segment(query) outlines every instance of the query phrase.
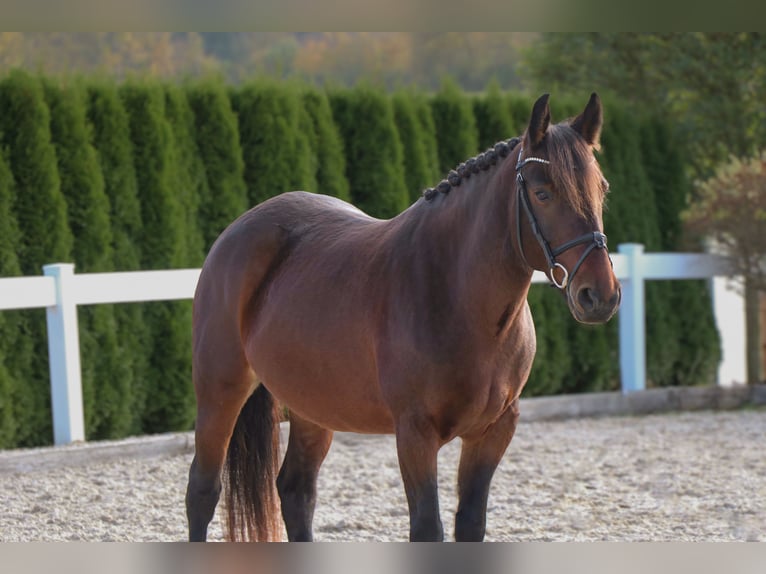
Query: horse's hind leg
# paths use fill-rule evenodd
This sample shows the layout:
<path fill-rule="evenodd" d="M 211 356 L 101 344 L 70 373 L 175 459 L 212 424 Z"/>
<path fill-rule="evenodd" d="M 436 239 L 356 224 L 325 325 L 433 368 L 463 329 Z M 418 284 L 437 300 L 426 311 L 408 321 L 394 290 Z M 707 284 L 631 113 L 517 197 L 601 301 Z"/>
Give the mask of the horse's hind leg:
<path fill-rule="evenodd" d="M 190 470 L 186 498 L 186 504 L 190 541 L 206 541 L 208 526 L 213 517 L 221 492 L 221 473 L 234 427 L 240 412 L 255 386 L 253 375 L 240 350 L 232 347 L 223 349 L 220 344 L 206 347 L 195 344 L 194 377 L 198 408 L 195 426 L 195 454 Z"/>
<path fill-rule="evenodd" d="M 458 490 L 459 500 L 455 526 L 455 541 L 482 541 L 485 535 L 487 503 L 490 483 L 496 469 L 514 434 L 519 414 L 517 398 L 487 431 L 476 439 L 464 438 L 458 473 Z"/>
<path fill-rule="evenodd" d="M 333 435 L 332 431 L 318 426 L 299 417 L 291 412 L 289 441 L 284 460 L 277 479 L 277 486 L 281 502 L 282 513 L 289 541 L 313 541 L 312 523 L 316 500 L 316 483 L 319 469 L 330 447 Z"/>

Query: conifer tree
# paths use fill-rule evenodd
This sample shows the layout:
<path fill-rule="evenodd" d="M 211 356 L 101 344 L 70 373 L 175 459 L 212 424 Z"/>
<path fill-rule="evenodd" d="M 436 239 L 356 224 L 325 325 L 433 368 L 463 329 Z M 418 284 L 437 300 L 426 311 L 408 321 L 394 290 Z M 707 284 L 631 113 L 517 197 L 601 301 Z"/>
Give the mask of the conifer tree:
<path fill-rule="evenodd" d="M 409 197 L 404 179 L 403 154 L 396 128 L 390 100 L 384 93 L 366 85 L 361 85 L 351 90 L 336 90 L 329 93 L 334 118 L 343 139 L 346 158 L 346 172 L 352 200 L 356 206 L 374 217 L 387 218 L 395 216 L 409 205 Z"/>
<path fill-rule="evenodd" d="M 342 141 L 332 117 L 332 111 L 325 92 L 315 88 L 308 87 L 303 90 L 302 97 L 302 102 L 311 122 L 312 129 L 309 133 L 309 142 L 316 157 L 316 173 L 317 191 L 323 194 L 337 197 L 346 201 L 350 201 L 349 186 L 345 176 L 346 167 Z"/>
<path fill-rule="evenodd" d="M 13 402 L 23 382 L 18 376 L 30 367 L 22 363 L 30 359 L 32 350 L 31 341 L 21 335 L 19 313 L 14 311 L 2 311 L 0 315 L 0 449 L 16 447 L 16 434 L 18 423 Z M 16 252 L 18 248 L 19 232 L 12 209 L 12 202 L 14 195 L 12 175 L 3 155 L 0 151 L 0 278 L 19 276 L 21 272 Z"/>
<path fill-rule="evenodd" d="M 640 147 L 640 130 L 634 114 L 624 106 L 605 100 L 605 116 L 607 120 L 602 137 L 601 165 L 614 193 L 610 195 L 607 209 L 604 214 L 604 226 L 609 239 L 609 244 L 614 247 L 624 242 L 644 243 L 646 251 L 657 251 L 661 249 L 660 235 L 654 194 L 646 172 Z M 646 286 L 647 332 L 647 377 L 652 384 L 658 386 L 665 385 L 672 375 L 673 364 L 679 352 L 677 330 L 674 324 L 675 318 L 667 293 L 668 286 L 658 282 L 648 282 Z"/>
<path fill-rule="evenodd" d="M 518 93 L 512 92 L 507 95 L 507 101 L 506 105 L 510 115 L 513 137 L 521 137 L 527 128 L 530 118 L 534 100 Z"/>
<path fill-rule="evenodd" d="M 700 280 L 673 281 L 660 286 L 670 312 L 678 343 L 678 352 L 668 384 L 679 385 L 714 384 L 721 353 L 719 336 L 716 329 L 711 297 L 705 281 Z M 670 120 L 659 113 L 643 116 L 640 127 L 642 157 L 654 193 L 660 237 L 660 250 L 665 251 L 674 251 L 682 248 L 682 231 L 681 212 L 685 209 L 691 186 L 684 169 L 685 164 L 681 147 L 673 136 Z"/>
<path fill-rule="evenodd" d="M 41 275 L 42 266 L 49 263 L 71 261 L 72 235 L 68 226 L 65 200 L 61 192 L 54 148 L 51 143 L 49 112 L 39 79 L 23 71 L 13 71 L 0 82 L 0 132 L 3 146 L 7 149 L 7 160 L 15 183 L 13 209 L 20 233 L 18 246 L 19 264 L 24 275 Z M 33 347 L 32 357 L 17 374 L 23 384 L 19 385 L 14 400 L 16 420 L 21 422 L 17 430 L 17 445 L 32 446 L 51 443 L 52 439 L 52 423 L 50 403 L 50 383 L 45 318 L 44 312 L 37 310 L 20 312 L 18 328 L 19 337 L 28 337 Z"/>
<path fill-rule="evenodd" d="M 243 163 L 239 137 L 237 116 L 232 109 L 228 94 L 222 82 L 215 80 L 206 80 L 190 84 L 186 89 L 188 100 L 194 114 L 196 143 L 205 169 L 207 184 L 207 197 L 200 197 L 199 210 L 199 224 L 204 242 L 205 253 L 221 232 L 236 218 L 250 207 L 243 175 Z"/>
<path fill-rule="evenodd" d="M 132 271 L 141 269 L 139 246 L 142 236 L 142 226 L 128 117 L 120 98 L 115 84 L 110 82 L 92 82 L 87 88 L 87 110 L 93 145 L 96 151 L 104 182 L 104 190 L 109 200 L 112 240 L 113 268 L 118 271 Z M 145 400 L 146 358 L 151 348 L 147 341 L 149 331 L 143 317 L 143 306 L 138 304 L 114 305 L 114 314 L 117 325 L 118 355 L 126 368 L 124 385 L 131 391 L 123 399 L 124 407 L 130 414 L 130 424 L 126 434 L 138 434 L 141 430 L 141 421 Z"/>
<path fill-rule="evenodd" d="M 171 127 L 175 144 L 173 149 L 176 156 L 176 180 L 174 186 L 185 215 L 186 266 L 197 267 L 202 266 L 204 242 L 199 223 L 199 205 L 202 198 L 207 198 L 210 194 L 204 166 L 200 156 L 195 136 L 195 119 L 184 92 L 175 84 L 167 84 L 165 88 L 166 92 L 166 114 Z"/>
<path fill-rule="evenodd" d="M 235 92 L 232 103 L 239 117 L 240 142 L 244 161 L 244 176 L 247 186 L 250 205 L 255 205 L 281 193 L 296 190 L 308 190 L 312 187 L 316 188 L 316 181 L 311 171 L 312 160 L 309 156 L 306 136 L 301 133 L 300 101 L 297 91 L 271 80 L 261 80 L 246 85 Z"/>
<path fill-rule="evenodd" d="M 403 92 L 397 92 L 392 98 L 396 126 L 403 149 L 405 180 L 411 203 L 419 199 L 424 189 L 431 185 L 435 185 L 431 167 L 428 163 L 427 152 L 424 143 L 424 138 L 421 132 L 421 125 L 418 119 L 414 103 L 411 94 Z"/>
<path fill-rule="evenodd" d="M 478 134 L 470 99 L 451 81 L 445 81 L 441 89 L 432 99 L 430 103 L 436 130 L 438 146 L 439 166 L 442 177 L 461 162 L 476 154 L 479 149 Z"/>
<path fill-rule="evenodd" d="M 143 227 L 143 234 L 140 248 L 143 269 L 170 269 L 184 267 L 187 255 L 184 239 L 185 214 L 173 186 L 176 177 L 173 150 L 174 143 L 172 131 L 165 115 L 165 100 L 162 86 L 158 84 L 132 82 L 122 86 L 121 95 L 129 117 Z M 188 429 L 194 417 L 194 398 L 191 383 L 191 303 L 184 301 L 145 304 L 144 317 L 151 330 L 146 387 L 147 396 L 143 419 L 143 428 L 147 433 Z"/>
<path fill-rule="evenodd" d="M 77 272 L 84 273 L 113 271 L 112 235 L 110 221 L 110 208 L 96 154 L 91 144 L 86 118 L 85 92 L 78 86 L 70 85 L 60 87 L 47 80 L 45 87 L 46 98 L 51 114 L 51 136 L 55 148 L 61 182 L 61 190 L 66 200 L 69 223 L 74 237 L 73 254 Z M 108 305 L 81 306 L 78 310 L 79 320 L 83 400 L 87 438 L 113 438 L 126 435 L 130 426 L 130 412 L 127 407 L 131 404 L 129 371 L 120 356 L 113 307 Z"/>
<path fill-rule="evenodd" d="M 439 160 L 436 129 L 428 98 L 424 95 L 414 91 L 412 98 L 416 116 L 419 126 L 419 131 L 429 172 L 429 185 L 434 185 L 439 181 L 441 174 L 439 167 Z"/>
<path fill-rule="evenodd" d="M 489 85 L 485 93 L 473 99 L 473 112 L 475 117 L 478 134 L 479 149 L 485 150 L 501 140 L 506 140 L 518 134 L 514 130 L 510 110 L 497 82 L 493 81 Z"/>

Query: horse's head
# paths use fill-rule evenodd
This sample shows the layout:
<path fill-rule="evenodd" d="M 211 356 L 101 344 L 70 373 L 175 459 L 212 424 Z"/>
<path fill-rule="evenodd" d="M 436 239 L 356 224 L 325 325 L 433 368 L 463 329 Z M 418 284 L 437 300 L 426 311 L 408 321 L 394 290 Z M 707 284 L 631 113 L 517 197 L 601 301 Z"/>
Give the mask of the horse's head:
<path fill-rule="evenodd" d="M 620 284 L 614 274 L 606 246 L 606 237 L 603 233 L 602 210 L 608 184 L 593 153 L 598 147 L 603 118 L 600 99 L 594 92 L 582 114 L 573 119 L 552 126 L 547 94 L 540 97 L 534 105 L 529 124 L 520 145 L 516 167 L 516 196 L 515 201 L 516 241 L 521 259 L 534 268 L 546 272 L 552 283 L 565 294 L 569 308 L 574 318 L 583 323 L 603 323 L 612 317 L 619 305 L 621 294 Z"/>

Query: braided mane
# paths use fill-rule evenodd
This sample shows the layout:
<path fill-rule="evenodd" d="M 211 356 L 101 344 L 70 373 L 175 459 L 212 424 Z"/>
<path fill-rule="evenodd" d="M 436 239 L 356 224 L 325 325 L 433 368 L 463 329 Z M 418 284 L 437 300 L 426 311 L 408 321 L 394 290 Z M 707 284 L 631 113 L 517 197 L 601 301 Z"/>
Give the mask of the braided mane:
<path fill-rule="evenodd" d="M 426 201 L 430 201 L 435 198 L 438 193 L 446 194 L 450 192 L 454 187 L 458 187 L 464 179 L 468 179 L 474 174 L 484 171 L 497 164 L 499 158 L 506 158 L 511 152 L 521 141 L 521 137 L 515 137 L 508 140 L 499 142 L 484 152 L 474 157 L 467 160 L 448 173 L 447 178 L 443 180 L 435 187 L 424 190 L 422 194 Z"/>

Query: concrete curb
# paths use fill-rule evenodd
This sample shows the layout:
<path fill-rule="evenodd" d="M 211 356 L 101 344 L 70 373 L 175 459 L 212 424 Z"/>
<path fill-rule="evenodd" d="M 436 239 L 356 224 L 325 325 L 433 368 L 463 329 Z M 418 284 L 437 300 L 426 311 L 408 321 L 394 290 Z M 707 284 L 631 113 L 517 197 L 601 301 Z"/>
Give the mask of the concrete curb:
<path fill-rule="evenodd" d="M 522 422 L 557 420 L 585 417 L 641 415 L 666 412 L 705 410 L 728 410 L 748 406 L 766 406 L 766 384 L 727 387 L 681 387 L 654 389 L 624 395 L 619 392 L 594 393 L 522 399 L 520 407 Z M 193 453 L 194 447 L 193 432 L 134 437 L 115 441 L 104 441 L 74 444 L 65 446 L 0 451 L 0 474 L 22 473 L 109 462 L 124 459 L 142 459 Z"/>
<path fill-rule="evenodd" d="M 766 404 L 766 385 L 739 385 L 728 387 L 711 386 L 705 387 L 675 387 L 650 389 L 625 395 L 619 392 L 593 393 L 522 399 L 520 407 L 522 421 L 561 420 L 580 417 L 638 415 L 675 411 L 720 410 L 734 409 L 749 405 L 757 406 Z"/>

